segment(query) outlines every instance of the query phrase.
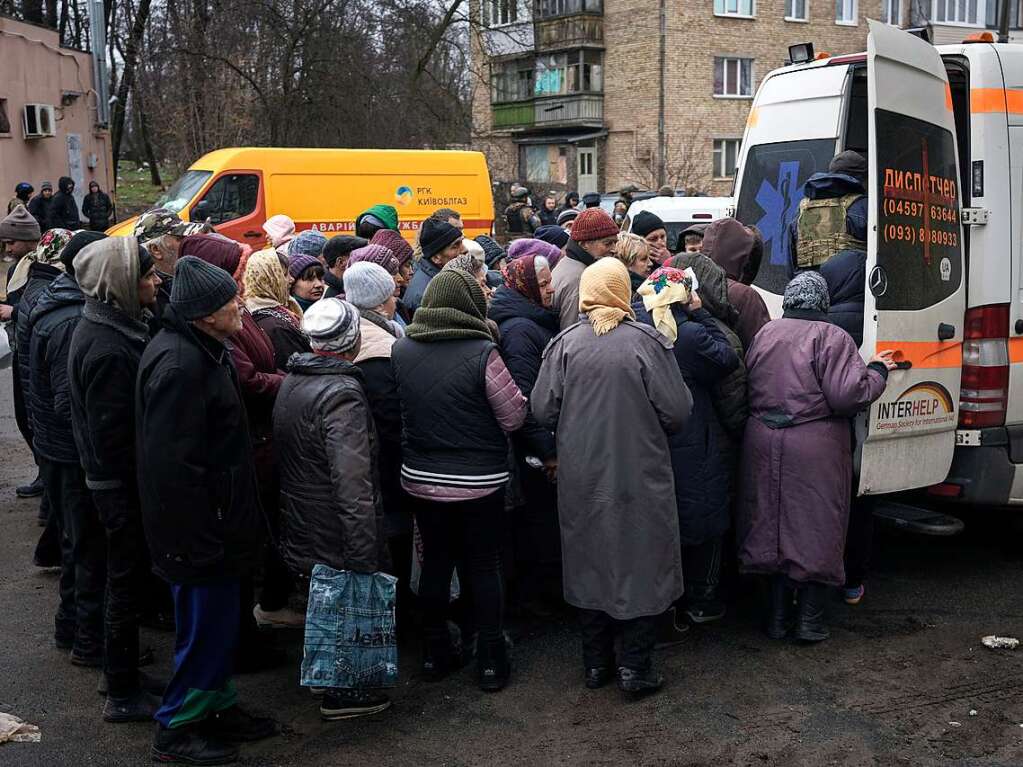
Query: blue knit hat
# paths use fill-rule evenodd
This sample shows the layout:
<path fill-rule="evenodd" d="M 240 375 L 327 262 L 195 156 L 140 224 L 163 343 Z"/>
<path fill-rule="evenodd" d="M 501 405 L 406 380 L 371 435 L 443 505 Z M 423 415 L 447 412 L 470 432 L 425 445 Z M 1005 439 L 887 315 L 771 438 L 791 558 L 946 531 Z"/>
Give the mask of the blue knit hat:
<path fill-rule="evenodd" d="M 297 256 L 311 256 L 314 258 L 319 258 L 327 242 L 327 238 L 321 233 L 315 230 L 304 230 L 291 241 L 288 250 L 289 259 L 293 259 Z"/>

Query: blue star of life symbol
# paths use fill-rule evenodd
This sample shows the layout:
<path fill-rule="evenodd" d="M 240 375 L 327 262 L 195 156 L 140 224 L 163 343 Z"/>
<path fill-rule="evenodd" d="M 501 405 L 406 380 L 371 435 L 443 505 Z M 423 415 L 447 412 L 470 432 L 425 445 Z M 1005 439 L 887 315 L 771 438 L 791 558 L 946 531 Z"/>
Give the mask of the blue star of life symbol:
<path fill-rule="evenodd" d="M 800 161 L 787 161 L 780 163 L 776 185 L 772 186 L 767 180 L 763 180 L 754 200 L 765 213 L 755 224 L 762 234 L 766 253 L 771 264 L 780 266 L 790 263 L 790 243 L 788 235 L 789 226 L 798 214 L 799 204 L 803 197 L 803 187 L 798 182 Z"/>

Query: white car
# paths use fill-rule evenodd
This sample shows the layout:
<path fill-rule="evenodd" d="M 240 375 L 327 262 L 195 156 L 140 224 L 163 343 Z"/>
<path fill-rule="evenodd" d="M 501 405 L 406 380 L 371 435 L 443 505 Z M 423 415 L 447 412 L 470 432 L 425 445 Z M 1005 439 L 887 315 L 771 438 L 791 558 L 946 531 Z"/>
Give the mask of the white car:
<path fill-rule="evenodd" d="M 678 239 L 681 232 L 693 224 L 708 224 L 716 220 L 734 215 L 734 200 L 730 197 L 670 197 L 659 196 L 634 202 L 630 207 L 622 227 L 624 231 L 631 231 L 632 222 L 637 214 L 642 211 L 648 211 L 658 216 L 665 222 L 667 234 L 667 247 L 673 252 L 680 250 Z"/>

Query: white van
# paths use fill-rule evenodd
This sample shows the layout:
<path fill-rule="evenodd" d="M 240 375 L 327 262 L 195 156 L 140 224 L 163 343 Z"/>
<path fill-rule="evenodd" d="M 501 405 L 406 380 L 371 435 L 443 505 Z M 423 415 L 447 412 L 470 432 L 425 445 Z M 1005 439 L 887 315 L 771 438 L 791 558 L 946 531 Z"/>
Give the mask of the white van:
<path fill-rule="evenodd" d="M 657 196 L 633 202 L 629 208 L 622 227 L 624 231 L 631 231 L 632 222 L 638 213 L 645 210 L 655 214 L 665 222 L 667 235 L 667 248 L 674 253 L 681 249 L 678 245 L 679 234 L 685 229 L 694 224 L 709 224 L 713 221 L 734 215 L 734 200 L 730 197 L 676 197 Z"/>
<path fill-rule="evenodd" d="M 897 349 L 902 368 L 892 372 L 886 392 L 861 423 L 859 493 L 876 494 L 925 487 L 934 495 L 961 502 L 1002 505 L 1023 503 L 1023 213 L 1018 202 L 1023 194 L 1023 46 L 992 44 L 990 33 L 981 33 L 959 45 L 933 46 L 911 34 L 871 20 L 866 54 L 826 58 L 774 71 L 763 80 L 752 105 L 742 145 L 737 181 L 736 218 L 759 227 L 766 239 L 763 263 L 755 283 L 776 313 L 789 272 L 787 227 L 796 216 L 804 182 L 840 151 L 853 148 L 868 157 L 869 224 L 864 342 L 860 350 L 865 359 L 881 349 Z"/>

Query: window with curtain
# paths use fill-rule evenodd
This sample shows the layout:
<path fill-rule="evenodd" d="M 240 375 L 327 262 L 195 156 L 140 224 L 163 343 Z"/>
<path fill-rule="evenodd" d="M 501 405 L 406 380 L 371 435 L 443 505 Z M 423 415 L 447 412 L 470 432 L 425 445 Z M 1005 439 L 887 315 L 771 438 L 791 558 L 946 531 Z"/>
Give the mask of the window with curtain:
<path fill-rule="evenodd" d="M 740 139 L 715 139 L 713 150 L 713 175 L 717 178 L 730 178 L 735 177 L 741 141 Z"/>
<path fill-rule="evenodd" d="M 746 58 L 718 57 L 715 59 L 714 80 L 714 95 L 719 96 L 748 97 L 753 95 L 752 76 L 753 59 Z"/>
<path fill-rule="evenodd" d="M 807 20 L 807 10 L 808 0 L 786 0 L 786 19 L 805 21 Z"/>
<path fill-rule="evenodd" d="M 570 52 L 538 56 L 536 62 L 534 93 L 538 96 L 561 95 L 572 93 L 593 92 L 601 93 L 603 88 L 602 71 L 602 52 L 586 49 Z"/>
<path fill-rule="evenodd" d="M 753 16 L 755 9 L 754 0 L 714 0 L 714 14 L 719 15 Z"/>
<path fill-rule="evenodd" d="M 835 18 L 837 24 L 856 24 L 858 20 L 858 4 L 857 0 L 836 0 L 836 14 Z"/>

